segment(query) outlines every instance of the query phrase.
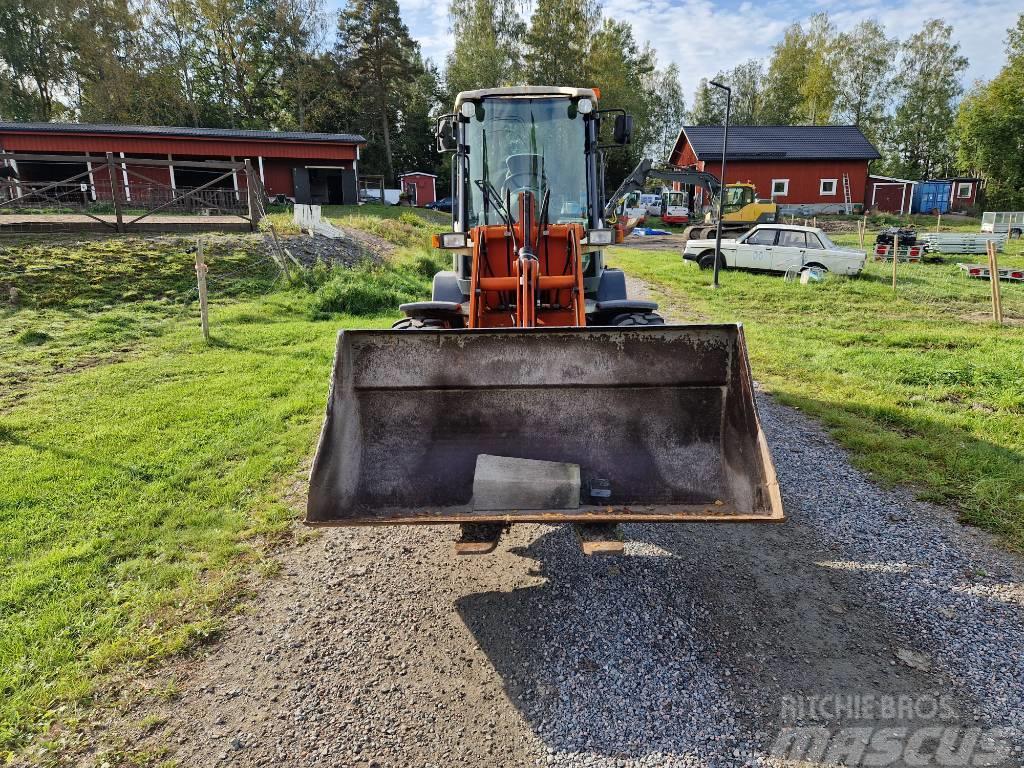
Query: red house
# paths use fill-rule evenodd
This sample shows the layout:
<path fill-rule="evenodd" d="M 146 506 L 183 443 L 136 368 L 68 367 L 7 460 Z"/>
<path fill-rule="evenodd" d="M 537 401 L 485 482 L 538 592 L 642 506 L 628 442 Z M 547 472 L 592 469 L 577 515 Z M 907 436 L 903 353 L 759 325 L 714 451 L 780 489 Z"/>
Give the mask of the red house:
<path fill-rule="evenodd" d="M 880 158 L 880 154 L 856 126 L 730 126 L 725 183 L 752 182 L 760 199 L 772 198 L 784 213 L 812 214 L 845 212 L 864 205 L 869 161 Z M 670 157 L 670 163 L 676 167 L 695 166 L 721 177 L 722 126 L 683 126 Z"/>
<path fill-rule="evenodd" d="M 110 199 L 110 187 L 103 162 L 107 151 L 119 156 L 168 160 L 173 163 L 165 168 L 148 167 L 139 171 L 159 184 L 183 189 L 197 187 L 216 177 L 209 171 L 174 166 L 173 160 L 250 160 L 271 198 L 280 195 L 304 203 L 357 203 L 358 158 L 366 140 L 359 135 L 177 127 L 62 123 L 29 123 L 0 121 L 0 151 L 20 154 L 96 156 L 96 163 L 62 163 L 47 159 L 17 161 L 17 169 L 23 182 L 52 182 L 90 171 L 90 196 Z M 145 195 L 144 182 L 126 174 L 122 180 L 128 200 Z M 231 190 L 245 185 L 244 173 L 239 173 L 217 184 Z"/>
<path fill-rule="evenodd" d="M 407 195 L 412 206 L 422 207 L 436 200 L 436 175 L 420 172 L 411 172 L 399 175 L 399 181 L 402 192 Z"/>

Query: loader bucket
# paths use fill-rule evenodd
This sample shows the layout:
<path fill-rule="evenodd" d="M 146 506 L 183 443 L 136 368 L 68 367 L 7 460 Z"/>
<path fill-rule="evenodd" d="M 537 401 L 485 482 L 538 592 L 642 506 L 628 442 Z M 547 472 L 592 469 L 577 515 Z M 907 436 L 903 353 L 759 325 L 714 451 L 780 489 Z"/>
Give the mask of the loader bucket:
<path fill-rule="evenodd" d="M 306 522 L 315 526 L 418 523 L 691 521 L 778 522 L 784 518 L 775 471 L 758 418 L 743 334 L 739 324 L 610 328 L 558 328 L 397 331 L 340 331 L 325 421 L 312 468 Z M 577 509 L 475 509 L 473 501 L 474 471 L 480 454 L 578 464 L 583 493 Z M 591 497 L 586 490 L 590 480 L 603 480 L 612 493 L 608 498 Z"/>

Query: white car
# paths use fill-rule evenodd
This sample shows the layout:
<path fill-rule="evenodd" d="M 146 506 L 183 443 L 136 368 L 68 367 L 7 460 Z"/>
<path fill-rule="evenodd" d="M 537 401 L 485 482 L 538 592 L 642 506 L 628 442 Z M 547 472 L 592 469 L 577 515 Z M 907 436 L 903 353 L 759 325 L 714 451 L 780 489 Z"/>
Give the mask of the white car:
<path fill-rule="evenodd" d="M 719 267 L 771 271 L 784 273 L 793 268 L 815 267 L 840 275 L 856 275 L 865 267 L 866 255 L 864 251 L 842 248 L 833 243 L 820 228 L 777 224 L 763 224 L 756 226 L 737 239 L 723 239 L 721 243 L 722 262 Z M 711 269 L 714 265 L 715 239 L 688 240 L 683 251 L 683 259 L 698 263 L 702 269 Z"/>

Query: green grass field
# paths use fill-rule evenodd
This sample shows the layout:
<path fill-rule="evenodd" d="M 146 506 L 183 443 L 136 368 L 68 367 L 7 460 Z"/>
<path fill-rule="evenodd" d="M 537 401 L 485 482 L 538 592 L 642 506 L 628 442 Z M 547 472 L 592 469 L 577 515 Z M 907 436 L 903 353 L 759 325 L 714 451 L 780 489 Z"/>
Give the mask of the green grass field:
<path fill-rule="evenodd" d="M 303 475 L 322 421 L 336 334 L 340 327 L 389 327 L 398 301 L 429 295 L 430 276 L 439 266 L 423 249 L 432 227 L 425 222 L 414 235 L 396 218 L 396 228 L 376 227 L 395 244 L 420 243 L 398 250 L 390 263 L 347 270 L 312 269 L 299 284 L 284 284 L 269 261 L 260 236 L 206 236 L 211 308 L 212 343 L 203 343 L 199 330 L 189 238 L 26 239 L 0 242 L 0 283 L 20 289 L 22 307 L 0 309 L 0 623 L 0 759 L 28 746 L 33 754 L 71 733 L 92 702 L 111 700 L 110 690 L 133 672 L 215 636 L 224 613 L 252 579 L 268 548 L 289 535 L 296 513 L 283 498 L 289 482 Z"/>
<path fill-rule="evenodd" d="M 0 756 L 60 747 L 58 739 L 74 738 L 95 702 L 110 702 L 135 672 L 215 637 L 225 613 L 259 576 L 269 548 L 291 536 L 296 512 L 288 503 L 287 489 L 304 474 L 322 417 L 336 332 L 340 327 L 388 327 L 397 302 L 427 295 L 431 274 L 444 261 L 424 249 L 445 218 L 407 209 L 363 206 L 326 212 L 344 225 L 369 229 L 398 247 L 391 262 L 346 270 L 314 269 L 290 285 L 279 278 L 257 234 L 209 240 L 212 343 L 200 339 L 188 238 L 119 238 L 0 240 L 0 285 L 20 288 L 22 307 L 0 309 L 0 666 Z M 988 284 L 963 280 L 952 263 L 901 266 L 894 296 L 886 266 L 871 264 L 865 277 L 800 287 L 776 277 L 726 271 L 720 291 L 708 290 L 709 275 L 684 264 L 677 254 L 615 249 L 610 260 L 652 284 L 673 311 L 688 319 L 743 320 L 756 375 L 780 397 L 825 421 L 861 465 L 886 480 L 912 483 L 923 496 L 956 504 L 966 519 L 998 532 L 1015 547 L 1024 544 L 1024 500 L 1021 489 L 1024 412 L 1024 285 L 1004 285 L 1004 307 L 1014 325 L 996 329 L 987 319 Z M 1004 261 L 1024 264 L 1019 242 Z"/>
<path fill-rule="evenodd" d="M 891 285 L 892 264 L 869 262 L 864 275 L 853 279 L 831 276 L 821 284 L 785 283 L 781 276 L 725 270 L 719 291 L 709 290 L 710 274 L 682 261 L 677 253 L 616 249 L 608 260 L 651 284 L 672 312 L 688 320 L 743 321 L 754 373 L 781 401 L 796 406 L 820 419 L 852 454 L 857 464 L 885 481 L 912 486 L 922 498 L 953 504 L 965 521 L 996 532 L 1015 548 L 1024 547 L 1024 332 L 1024 284 L 1001 284 L 1006 325 L 998 327 L 990 321 L 990 284 L 963 277 L 955 262 L 984 261 L 984 256 L 946 256 L 941 263 L 899 264 L 895 294 Z M 1019 240 L 1011 242 L 1000 263 L 1024 267 L 1024 248 Z M 839 244 L 857 247 L 857 235 L 832 235 Z"/>

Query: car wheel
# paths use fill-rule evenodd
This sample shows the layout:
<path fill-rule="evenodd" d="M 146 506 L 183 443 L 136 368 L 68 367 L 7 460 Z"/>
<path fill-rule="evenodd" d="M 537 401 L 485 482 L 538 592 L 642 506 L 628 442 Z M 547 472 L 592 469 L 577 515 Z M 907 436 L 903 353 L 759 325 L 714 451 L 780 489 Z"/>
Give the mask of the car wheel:
<path fill-rule="evenodd" d="M 810 262 L 805 264 L 804 263 L 804 268 L 813 268 L 818 269 L 824 272 L 828 272 L 829 270 L 826 266 L 820 263 L 816 262 Z"/>
<path fill-rule="evenodd" d="M 714 251 L 707 251 L 702 253 L 698 261 L 699 267 L 703 270 L 712 270 L 714 267 Z M 719 270 L 725 269 L 726 265 L 724 259 L 720 255 L 719 260 Z"/>

